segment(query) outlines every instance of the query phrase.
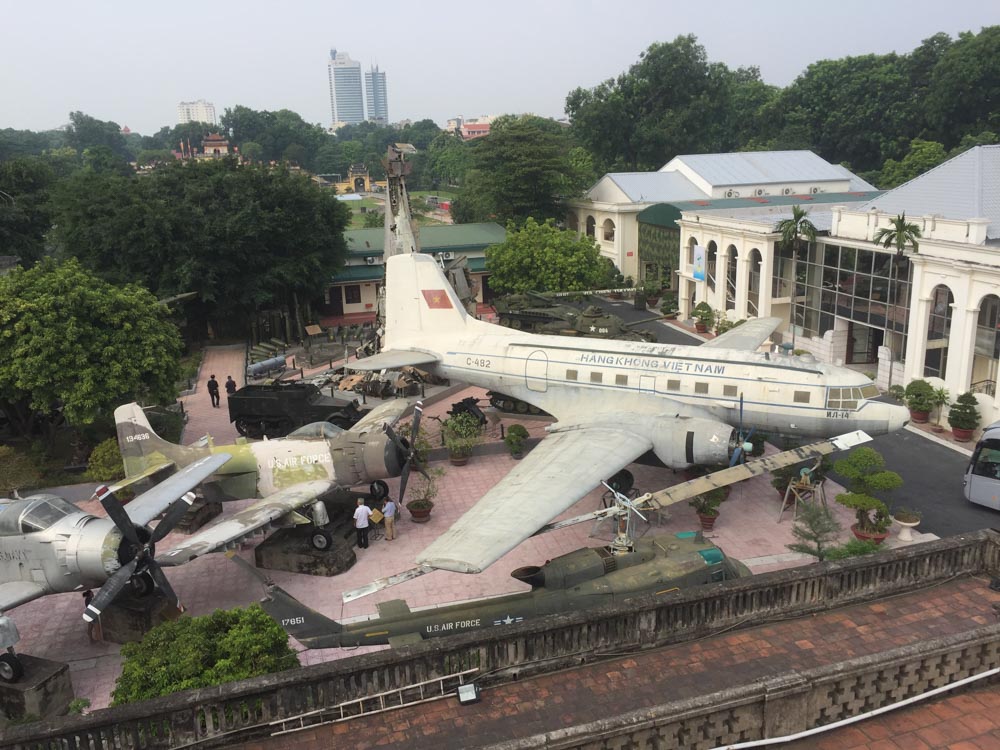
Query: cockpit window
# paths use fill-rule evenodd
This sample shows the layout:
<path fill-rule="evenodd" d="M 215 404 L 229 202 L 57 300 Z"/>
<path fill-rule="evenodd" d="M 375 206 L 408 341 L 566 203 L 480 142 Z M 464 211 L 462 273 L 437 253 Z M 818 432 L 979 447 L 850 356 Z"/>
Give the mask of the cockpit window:
<path fill-rule="evenodd" d="M 20 518 L 21 533 L 30 533 L 46 529 L 67 515 L 77 512 L 77 508 L 63 499 L 55 496 L 38 497 L 28 503 Z"/>
<path fill-rule="evenodd" d="M 869 386 L 859 387 L 846 387 L 832 387 L 828 389 L 827 408 L 833 410 L 855 410 L 858 406 L 858 402 L 867 397 L 864 393 Z M 872 385 L 870 386 L 875 389 L 874 395 L 878 395 L 877 389 Z"/>
<path fill-rule="evenodd" d="M 873 383 L 870 383 L 861 387 L 861 391 L 862 397 L 867 399 L 874 398 L 878 397 L 880 394 L 877 386 Z"/>
<path fill-rule="evenodd" d="M 306 425 L 292 432 L 288 436 L 289 438 L 304 439 L 326 439 L 333 438 L 345 431 L 341 428 L 328 422 L 314 422 Z"/>

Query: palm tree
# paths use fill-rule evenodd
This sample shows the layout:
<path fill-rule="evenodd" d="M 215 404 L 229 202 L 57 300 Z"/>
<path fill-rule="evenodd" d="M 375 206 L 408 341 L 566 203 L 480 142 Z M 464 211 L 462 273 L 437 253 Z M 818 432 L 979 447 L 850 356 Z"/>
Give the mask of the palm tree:
<path fill-rule="evenodd" d="M 891 226 L 878 229 L 873 238 L 873 242 L 888 248 L 896 247 L 896 258 L 902 257 L 908 245 L 912 247 L 914 253 L 918 252 L 919 244 L 917 240 L 922 237 L 920 227 L 913 223 L 906 223 L 905 212 L 890 221 Z"/>
<path fill-rule="evenodd" d="M 792 217 L 779 221 L 775 229 L 781 236 L 779 243 L 783 248 L 791 247 L 793 251 L 792 256 L 792 317 L 791 322 L 793 351 L 795 343 L 795 327 L 796 323 L 795 312 L 797 297 L 797 261 L 804 237 L 810 243 L 815 242 L 817 231 L 812 222 L 807 218 L 808 212 L 795 204 L 792 208 Z"/>

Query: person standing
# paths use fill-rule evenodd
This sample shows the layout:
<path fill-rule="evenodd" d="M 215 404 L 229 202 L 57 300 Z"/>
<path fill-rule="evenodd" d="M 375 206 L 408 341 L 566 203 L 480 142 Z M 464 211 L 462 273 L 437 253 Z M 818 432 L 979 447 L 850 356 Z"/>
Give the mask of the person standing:
<path fill-rule="evenodd" d="M 362 498 L 358 498 L 357 503 L 357 507 L 354 513 L 354 519 L 357 537 L 357 546 L 360 548 L 368 548 L 369 518 L 371 514 L 371 509 L 369 509 Z"/>
<path fill-rule="evenodd" d="M 397 506 L 391 497 L 387 497 L 383 503 L 382 512 L 384 517 L 385 533 L 385 539 L 390 542 L 396 538 L 395 527 L 395 518 L 397 511 Z"/>
<path fill-rule="evenodd" d="M 230 374 L 230 376 L 227 376 L 227 380 L 225 384 L 225 389 L 227 393 L 227 398 L 235 393 L 237 389 L 237 385 Z"/>
<path fill-rule="evenodd" d="M 211 400 L 212 406 L 218 408 L 220 404 L 220 391 L 219 384 L 214 374 L 212 374 L 208 382 L 208 390 Z"/>

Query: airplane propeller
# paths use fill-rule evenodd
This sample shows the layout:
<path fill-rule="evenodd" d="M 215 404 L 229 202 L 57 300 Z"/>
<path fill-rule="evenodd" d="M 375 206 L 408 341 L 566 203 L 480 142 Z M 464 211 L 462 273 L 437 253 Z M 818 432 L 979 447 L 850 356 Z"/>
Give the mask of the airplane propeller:
<path fill-rule="evenodd" d="M 417 458 L 417 441 L 419 434 L 419 427 L 422 414 L 422 402 L 416 402 L 408 446 L 388 425 L 385 432 L 397 446 L 406 458 L 402 468 L 400 479 L 399 500 L 401 504 L 404 500 L 405 493 L 408 482 L 411 466 L 415 466 L 416 470 L 427 478 L 428 474 Z"/>
<path fill-rule="evenodd" d="M 744 435 L 743 428 L 743 396 L 741 392 L 740 396 L 739 419 L 739 426 L 737 432 L 738 442 L 730 461 L 729 467 L 737 466 L 737 464 L 746 462 L 746 455 L 750 453 L 753 449 L 753 445 L 750 440 L 755 431 L 756 427 L 752 428 L 748 433 Z"/>
<path fill-rule="evenodd" d="M 110 603 L 111 604 L 132 577 L 147 571 L 154 582 L 172 602 L 179 606 L 179 600 L 159 565 L 154 559 L 155 544 L 166 536 L 184 516 L 195 498 L 194 493 L 188 492 L 169 506 L 162 520 L 153 530 L 146 541 L 141 540 L 135 525 L 121 503 L 106 486 L 101 486 L 95 493 L 110 518 L 134 551 L 133 557 L 108 578 L 86 608 L 82 619 L 92 623 Z"/>

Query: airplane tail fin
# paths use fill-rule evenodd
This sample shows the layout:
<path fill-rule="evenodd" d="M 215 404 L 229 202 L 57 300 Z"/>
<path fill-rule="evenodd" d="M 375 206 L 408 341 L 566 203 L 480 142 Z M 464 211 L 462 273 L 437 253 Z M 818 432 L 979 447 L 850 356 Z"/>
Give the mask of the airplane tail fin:
<path fill-rule="evenodd" d="M 261 601 L 261 607 L 289 634 L 308 648 L 334 648 L 342 646 L 340 633 L 344 630 L 341 624 L 324 616 L 306 606 L 279 587 L 275 586 L 267 586 L 267 598 Z"/>
<path fill-rule="evenodd" d="M 422 334 L 463 333 L 471 326 L 488 325 L 468 315 L 453 289 L 434 259 L 430 256 L 413 253 L 393 256 L 387 260 L 386 283 L 386 320 L 385 349 L 404 348 L 418 342 Z"/>
<path fill-rule="evenodd" d="M 168 465 L 182 467 L 208 454 L 207 450 L 173 444 L 158 436 L 153 430 L 141 406 L 136 403 L 131 403 L 116 408 L 114 414 L 119 447 L 123 460 L 127 479 L 149 474 Z"/>

